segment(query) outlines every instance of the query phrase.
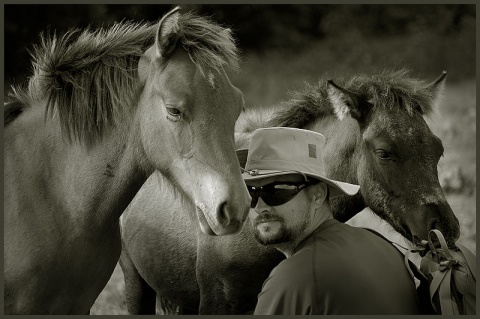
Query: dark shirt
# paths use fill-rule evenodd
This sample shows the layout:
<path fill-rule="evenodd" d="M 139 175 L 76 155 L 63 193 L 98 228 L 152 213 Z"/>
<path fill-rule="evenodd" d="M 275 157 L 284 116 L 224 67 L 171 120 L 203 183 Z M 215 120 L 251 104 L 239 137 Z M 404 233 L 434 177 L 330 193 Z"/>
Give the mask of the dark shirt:
<path fill-rule="evenodd" d="M 294 253 L 272 270 L 269 277 L 264 283 L 254 314 L 377 314 L 419 314 L 415 285 L 398 251 L 389 243 L 366 230 L 341 223 L 332 219 L 325 222 L 321 225 L 295 249 Z"/>

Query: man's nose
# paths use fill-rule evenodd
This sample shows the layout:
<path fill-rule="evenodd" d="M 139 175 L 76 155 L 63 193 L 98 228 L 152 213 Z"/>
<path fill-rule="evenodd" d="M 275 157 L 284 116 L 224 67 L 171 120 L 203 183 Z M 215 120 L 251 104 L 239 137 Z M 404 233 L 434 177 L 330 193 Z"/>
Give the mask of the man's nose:
<path fill-rule="evenodd" d="M 261 214 L 267 212 L 268 212 L 271 210 L 271 206 L 267 205 L 263 200 L 261 197 L 259 197 L 256 205 L 255 208 L 254 208 L 257 213 L 257 214 Z"/>

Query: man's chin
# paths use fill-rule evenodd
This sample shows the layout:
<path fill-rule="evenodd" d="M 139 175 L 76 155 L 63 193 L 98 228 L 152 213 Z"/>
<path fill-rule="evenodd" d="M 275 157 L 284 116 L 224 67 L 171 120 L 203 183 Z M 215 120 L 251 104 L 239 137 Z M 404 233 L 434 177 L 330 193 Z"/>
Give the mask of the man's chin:
<path fill-rule="evenodd" d="M 269 222 L 264 222 L 256 224 L 255 228 L 260 234 L 268 236 L 273 234 L 273 235 L 282 231 L 282 224 L 278 221 L 267 221 Z"/>
<path fill-rule="evenodd" d="M 254 234 L 255 238 L 260 244 L 265 245 L 273 245 L 282 243 L 290 241 L 289 240 L 289 239 L 285 232 L 280 229 L 277 230 L 279 231 L 273 231 L 273 229 L 269 228 L 270 229 L 263 228 L 265 229 L 260 230 L 256 227 Z"/>

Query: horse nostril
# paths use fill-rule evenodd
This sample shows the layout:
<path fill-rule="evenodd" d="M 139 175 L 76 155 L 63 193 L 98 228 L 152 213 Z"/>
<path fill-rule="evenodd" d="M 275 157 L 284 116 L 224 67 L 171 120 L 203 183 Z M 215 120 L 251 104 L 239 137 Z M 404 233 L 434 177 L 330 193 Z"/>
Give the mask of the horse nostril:
<path fill-rule="evenodd" d="M 217 235 L 235 234 L 241 231 L 243 227 L 245 221 L 248 216 L 249 207 L 246 207 L 243 215 L 237 217 L 235 214 L 238 206 L 234 206 L 227 202 L 223 202 L 219 207 L 217 211 L 217 218 L 219 225 L 219 230 L 216 231 Z"/>
<path fill-rule="evenodd" d="M 223 201 L 219 206 L 219 207 L 217 211 L 217 217 L 220 225 L 223 225 L 228 224 L 230 218 L 229 215 L 228 209 L 228 205 L 226 201 Z"/>

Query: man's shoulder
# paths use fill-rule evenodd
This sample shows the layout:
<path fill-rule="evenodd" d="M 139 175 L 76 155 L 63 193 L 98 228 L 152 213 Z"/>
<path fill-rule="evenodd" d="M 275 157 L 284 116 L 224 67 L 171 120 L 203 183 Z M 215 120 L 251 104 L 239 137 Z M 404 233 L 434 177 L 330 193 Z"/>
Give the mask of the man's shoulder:
<path fill-rule="evenodd" d="M 317 243 L 312 243 L 312 245 L 308 245 L 299 250 L 295 254 L 279 263 L 271 272 L 271 277 L 275 277 L 278 281 L 292 280 L 287 284 L 298 284 L 302 285 L 306 283 L 312 283 L 312 279 L 320 277 L 327 276 L 338 267 L 338 264 L 332 262 L 330 258 L 322 253 L 327 251 Z"/>
<path fill-rule="evenodd" d="M 313 274 L 314 262 L 313 257 L 311 249 L 305 249 L 286 259 L 279 263 L 272 271 L 270 277 L 276 281 L 287 284 L 295 284 L 312 281 L 311 280 Z"/>
<path fill-rule="evenodd" d="M 294 273 L 299 272 L 303 272 L 313 267 L 313 258 L 312 249 L 310 248 L 301 251 L 290 257 L 282 261 L 274 268 L 274 272 L 290 272 Z"/>
<path fill-rule="evenodd" d="M 316 294 L 315 289 L 315 285 L 312 274 L 311 263 L 302 264 L 298 258 L 290 257 L 283 261 L 274 268 L 267 279 L 264 283 L 261 291 L 258 296 L 258 300 L 254 314 L 309 314 L 311 313 Z"/>
<path fill-rule="evenodd" d="M 304 300 L 301 302 L 306 302 L 313 299 L 315 288 L 314 271 L 311 262 L 304 257 L 292 256 L 285 260 L 284 260 L 273 269 L 266 281 L 265 281 L 260 295 L 264 301 L 267 296 L 273 300 L 282 300 L 286 299 L 291 300 Z"/>

